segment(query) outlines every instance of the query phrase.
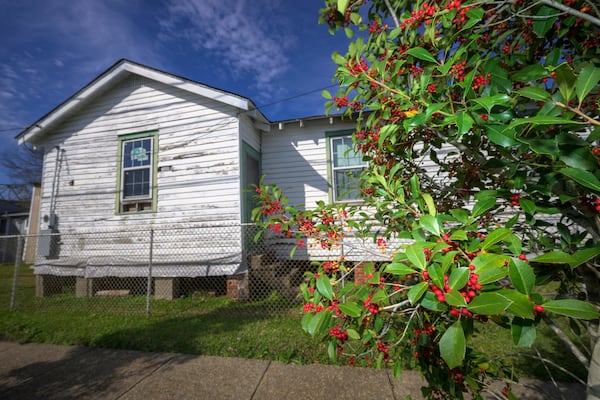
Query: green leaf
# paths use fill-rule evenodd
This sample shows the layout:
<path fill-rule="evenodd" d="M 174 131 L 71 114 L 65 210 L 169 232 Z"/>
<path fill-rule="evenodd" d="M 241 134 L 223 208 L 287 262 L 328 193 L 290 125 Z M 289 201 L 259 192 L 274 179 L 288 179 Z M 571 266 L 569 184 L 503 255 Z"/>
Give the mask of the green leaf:
<path fill-rule="evenodd" d="M 346 64 L 346 58 L 341 55 L 341 54 L 337 52 L 333 52 L 335 53 L 332 53 L 332 59 L 336 65 L 343 66 Z"/>
<path fill-rule="evenodd" d="M 396 134 L 401 128 L 401 126 L 396 124 L 390 124 L 383 126 L 380 130 L 379 135 L 378 144 L 381 148 L 383 144 L 388 137 L 396 135 Z"/>
<path fill-rule="evenodd" d="M 450 292 L 445 294 L 446 303 L 454 307 L 463 307 L 467 306 L 467 304 L 465 298 L 461 295 L 459 291 L 452 291 Z"/>
<path fill-rule="evenodd" d="M 503 289 L 495 293 L 507 298 L 509 300 L 513 303 L 508 307 L 506 311 L 513 314 L 518 317 L 529 319 L 534 319 L 533 310 L 533 305 L 528 295 L 526 295 L 515 290 L 509 289 Z"/>
<path fill-rule="evenodd" d="M 441 233 L 440 231 L 441 227 L 440 228 L 440 223 L 437 218 L 431 215 L 424 215 L 420 218 L 419 223 L 419 225 L 424 229 L 438 237 L 439 237 Z"/>
<path fill-rule="evenodd" d="M 361 314 L 361 309 L 359 305 L 357 303 L 347 301 L 349 302 L 340 303 L 338 306 L 342 313 L 348 316 L 356 318 L 360 316 Z"/>
<path fill-rule="evenodd" d="M 514 129 L 508 129 L 503 125 L 498 125 L 486 124 L 485 127 L 488 139 L 493 143 L 500 146 L 505 147 L 512 147 L 518 145 L 519 143 L 515 138 L 515 134 L 516 134 Z"/>
<path fill-rule="evenodd" d="M 520 70 L 516 72 L 512 75 L 512 79 L 519 82 L 528 82 L 540 79 L 549 75 L 546 69 L 542 65 L 538 64 L 531 64 Z"/>
<path fill-rule="evenodd" d="M 470 131 L 474 123 L 474 121 L 470 115 L 465 112 L 459 112 L 457 115 L 456 123 L 459 131 L 459 136 L 461 136 L 466 133 Z"/>
<path fill-rule="evenodd" d="M 342 14 L 345 14 L 347 8 L 349 3 L 349 0 L 337 0 L 337 7 L 338 11 Z"/>
<path fill-rule="evenodd" d="M 594 171 L 598 167 L 598 162 L 596 158 L 590 151 L 588 146 L 583 147 L 571 146 L 560 146 L 559 156 L 559 160 L 565 163 L 569 167 L 590 171 Z"/>
<path fill-rule="evenodd" d="M 415 305 L 421 298 L 428 288 L 428 283 L 426 282 L 422 282 L 415 285 L 408 291 L 407 296 L 412 305 Z"/>
<path fill-rule="evenodd" d="M 328 353 L 329 359 L 336 363 L 337 360 L 337 348 L 336 343 L 334 340 L 330 340 L 328 346 Z"/>
<path fill-rule="evenodd" d="M 582 102 L 583 100 L 598 83 L 600 80 L 600 69 L 591 64 L 590 64 L 583 68 L 577 80 L 576 85 L 576 93 L 579 101 Z"/>
<path fill-rule="evenodd" d="M 481 248 L 484 250 L 488 249 L 495 244 L 501 241 L 505 238 L 512 234 L 512 230 L 504 228 L 500 228 L 490 232 L 484 241 Z"/>
<path fill-rule="evenodd" d="M 519 141 L 528 145 L 531 150 L 538 154 L 543 154 L 550 155 L 553 159 L 557 158 L 559 154 L 559 150 L 558 145 L 556 141 L 536 138 L 518 138 Z"/>
<path fill-rule="evenodd" d="M 556 10 L 550 7 L 543 5 L 538 11 L 536 15 L 539 17 L 549 17 L 547 18 L 538 18 L 534 19 L 533 26 L 533 30 L 539 38 L 543 38 L 552 28 L 557 18 L 556 14 Z"/>
<path fill-rule="evenodd" d="M 461 31 L 469 29 L 474 26 L 483 19 L 484 11 L 482 8 L 476 7 L 478 8 L 472 8 L 466 12 L 466 15 L 469 19 L 467 23 L 462 27 Z"/>
<path fill-rule="evenodd" d="M 304 314 L 312 316 L 307 322 L 305 331 L 313 337 L 322 333 L 324 325 L 326 328 L 332 315 L 331 311 L 324 310 L 314 315 L 310 314 Z"/>
<path fill-rule="evenodd" d="M 540 263 L 557 264 L 570 264 L 576 261 L 573 256 L 567 253 L 560 251 L 552 251 L 547 253 L 546 253 L 536 257 L 530 260 L 530 262 Z"/>
<path fill-rule="evenodd" d="M 475 266 L 475 273 L 479 274 L 479 278 L 478 282 L 483 285 L 494 282 L 504 278 L 508 275 L 508 269 L 505 265 L 505 262 L 510 262 L 510 257 L 502 255 L 490 253 L 483 253 L 474 258 L 470 263 Z"/>
<path fill-rule="evenodd" d="M 356 340 L 360 340 L 360 335 L 356 330 L 349 328 L 348 330 L 347 328 L 348 337 L 351 339 Z"/>
<path fill-rule="evenodd" d="M 319 293 L 327 299 L 329 300 L 333 300 L 333 292 L 330 280 L 328 276 L 326 275 L 322 275 L 317 279 L 316 283 L 317 289 Z"/>
<path fill-rule="evenodd" d="M 405 275 L 417 273 L 418 272 L 414 269 L 409 267 L 401 263 L 392 263 L 388 265 L 387 265 L 385 269 L 386 274 L 387 273 L 404 276 Z"/>
<path fill-rule="evenodd" d="M 484 315 L 497 315 L 505 311 L 512 303 L 512 301 L 501 295 L 495 292 L 485 292 L 478 295 L 474 298 L 471 301 L 467 306 L 468 310 L 474 313 Z"/>
<path fill-rule="evenodd" d="M 477 217 L 484 214 L 496 205 L 496 198 L 490 197 L 485 197 L 476 202 L 474 206 L 473 207 L 472 213 L 472 217 Z"/>
<path fill-rule="evenodd" d="M 519 201 L 519 204 L 522 209 L 526 214 L 530 215 L 534 215 L 536 211 L 536 206 L 534 202 L 528 199 L 521 198 Z"/>
<path fill-rule="evenodd" d="M 573 168 L 561 168 L 559 172 L 581 185 L 590 189 L 600 192 L 600 182 L 596 176 L 590 172 L 579 169 Z"/>
<path fill-rule="evenodd" d="M 471 222 L 469 218 L 468 214 L 465 210 L 461 209 L 452 209 L 451 211 L 450 209 L 450 214 L 459 222 L 463 223 L 464 224 L 468 224 Z"/>
<path fill-rule="evenodd" d="M 552 99 L 551 94 L 547 91 L 539 87 L 535 86 L 527 86 L 516 92 L 523 97 L 538 101 L 551 101 Z"/>
<path fill-rule="evenodd" d="M 411 264 L 420 270 L 424 270 L 426 266 L 426 258 L 424 252 L 425 245 L 422 243 L 415 243 L 408 246 L 405 251 L 407 258 Z"/>
<path fill-rule="evenodd" d="M 362 17 L 360 14 L 356 13 L 352 12 L 354 13 L 351 13 L 350 18 L 353 24 L 354 23 L 356 25 L 360 25 L 362 22 Z"/>
<path fill-rule="evenodd" d="M 467 284 L 469 277 L 469 269 L 465 267 L 460 267 L 454 269 L 451 273 L 448 281 L 448 285 L 453 291 L 457 291 L 463 288 Z"/>
<path fill-rule="evenodd" d="M 423 48 L 419 47 L 415 47 L 407 50 L 405 53 L 413 56 L 414 57 L 424 61 L 428 61 L 437 64 L 437 60 L 432 56 L 430 52 Z"/>
<path fill-rule="evenodd" d="M 580 249 L 573 254 L 573 262 L 569 262 L 571 268 L 575 268 L 580 265 L 600 255 L 600 246 L 596 246 L 596 247 Z"/>
<path fill-rule="evenodd" d="M 435 216 L 437 211 L 434 201 L 432 197 L 429 193 L 422 193 L 422 196 L 427 206 L 429 213 L 431 216 Z"/>
<path fill-rule="evenodd" d="M 445 303 L 441 303 L 437 298 L 432 292 L 428 291 L 422 299 L 420 305 L 429 310 L 437 312 L 442 312 L 447 311 L 448 307 Z"/>
<path fill-rule="evenodd" d="M 555 79 L 561 93 L 565 101 L 568 102 L 572 99 L 574 90 L 576 85 L 577 78 L 568 63 L 565 62 L 560 65 L 554 69 L 555 74 Z"/>
<path fill-rule="evenodd" d="M 576 124 L 580 124 L 580 122 L 574 120 L 566 119 L 559 117 L 550 116 L 544 115 L 538 115 L 533 117 L 525 118 L 518 118 L 513 121 L 508 127 L 510 129 L 520 125 L 526 124 L 539 125 L 555 125 Z"/>
<path fill-rule="evenodd" d="M 444 286 L 444 274 L 441 268 L 438 264 L 431 264 L 427 269 L 430 278 L 433 283 L 437 286 L 441 288 L 445 287 Z"/>
<path fill-rule="evenodd" d="M 466 348 L 466 342 L 464 332 L 462 326 L 459 321 L 458 321 L 448 328 L 441 338 L 439 344 L 440 354 L 443 360 L 445 361 L 449 368 L 454 368 L 460 366 L 465 358 Z"/>
<path fill-rule="evenodd" d="M 531 347 L 535 341 L 536 337 L 536 328 L 535 321 L 516 317 L 511 321 L 511 331 L 513 339 L 514 344 L 519 347 Z"/>
<path fill-rule="evenodd" d="M 344 29 L 344 32 L 347 38 L 349 39 L 353 39 L 354 35 L 354 33 L 350 26 L 346 26 Z"/>
<path fill-rule="evenodd" d="M 512 259 L 509 266 L 509 276 L 512 283 L 515 288 L 520 292 L 529 296 L 532 290 L 535 283 L 535 275 L 533 270 L 527 262 L 517 259 Z"/>
<path fill-rule="evenodd" d="M 331 99 L 332 97 L 328 90 L 323 90 L 321 94 L 322 94 L 322 97 L 326 99 Z"/>
<path fill-rule="evenodd" d="M 594 306 L 589 303 L 583 301 L 572 299 L 564 299 L 560 300 L 552 300 L 543 304 L 543 306 L 546 311 L 550 311 L 560 315 L 564 315 L 573 318 L 589 320 L 598 318 L 600 315 Z"/>
<path fill-rule="evenodd" d="M 486 109 L 487 113 L 490 114 L 493 107 L 497 105 L 501 105 L 506 106 L 511 101 L 511 97 L 505 94 L 496 94 L 494 95 L 471 99 L 471 101 L 477 104 Z"/>
<path fill-rule="evenodd" d="M 468 240 L 468 237 L 466 231 L 462 230 L 458 230 L 454 232 L 453 232 L 449 239 L 453 241 L 457 241 Z"/>

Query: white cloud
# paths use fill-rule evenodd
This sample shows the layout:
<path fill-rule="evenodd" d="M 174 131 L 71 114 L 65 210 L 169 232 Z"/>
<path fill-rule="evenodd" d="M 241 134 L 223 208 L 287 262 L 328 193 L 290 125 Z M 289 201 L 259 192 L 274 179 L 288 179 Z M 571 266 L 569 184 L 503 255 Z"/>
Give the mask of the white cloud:
<path fill-rule="evenodd" d="M 277 2 L 238 0 L 171 0 L 168 6 L 168 15 L 160 21 L 163 31 L 163 41 L 183 39 L 189 41 L 196 50 L 207 50 L 213 55 L 211 62 L 218 66 L 219 62 L 236 78 L 251 77 L 257 89 L 270 90 L 275 88 L 274 81 L 288 70 L 290 61 L 286 53 L 294 39 L 285 33 L 285 21 L 278 21 L 275 15 L 279 15 Z"/>

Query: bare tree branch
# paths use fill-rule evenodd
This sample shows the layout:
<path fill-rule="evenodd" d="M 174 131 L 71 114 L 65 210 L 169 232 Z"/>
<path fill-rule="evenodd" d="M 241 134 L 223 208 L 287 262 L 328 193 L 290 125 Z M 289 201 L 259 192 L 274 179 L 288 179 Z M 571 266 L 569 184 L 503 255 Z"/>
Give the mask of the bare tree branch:
<path fill-rule="evenodd" d="M 570 14 L 588 21 L 600 27 L 600 19 L 595 17 L 588 14 L 583 13 L 570 7 L 564 5 L 553 0 L 539 0 L 540 3 L 544 4 L 549 6 L 560 10 Z"/>

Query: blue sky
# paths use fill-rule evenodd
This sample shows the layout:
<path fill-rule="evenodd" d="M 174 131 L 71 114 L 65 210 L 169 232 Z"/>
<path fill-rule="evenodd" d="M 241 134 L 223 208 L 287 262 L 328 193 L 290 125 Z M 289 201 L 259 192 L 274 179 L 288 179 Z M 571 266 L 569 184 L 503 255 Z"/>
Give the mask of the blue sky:
<path fill-rule="evenodd" d="M 342 33 L 331 37 L 326 26 L 318 24 L 318 9 L 324 6 L 321 0 L 29 0 L 0 0 L 0 149 L 15 147 L 14 136 L 80 89 L 122 57 L 250 98 L 259 106 L 266 105 L 261 111 L 271 120 L 289 119 L 324 114 L 321 89 L 331 85 L 335 66 L 331 60 L 333 50 L 345 52 L 347 41 Z M 0 183 L 7 183 L 7 178 L 0 168 Z M 310 95 L 296 96 L 313 91 Z"/>

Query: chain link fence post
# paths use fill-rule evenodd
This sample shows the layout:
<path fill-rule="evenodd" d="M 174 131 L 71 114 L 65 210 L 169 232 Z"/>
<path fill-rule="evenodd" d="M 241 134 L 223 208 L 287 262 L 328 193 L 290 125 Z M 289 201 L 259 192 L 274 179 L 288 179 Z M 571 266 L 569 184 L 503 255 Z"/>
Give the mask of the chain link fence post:
<path fill-rule="evenodd" d="M 10 308 L 13 311 L 16 307 L 16 297 L 18 284 L 18 280 L 23 248 L 23 236 L 19 235 L 17 239 L 17 250 L 15 255 L 15 259 L 13 279 L 12 288 Z"/>
<path fill-rule="evenodd" d="M 150 318 L 151 312 L 151 303 L 152 281 L 152 277 L 153 255 L 154 231 L 152 227 L 150 230 L 149 253 L 148 275 L 147 279 L 146 296 L 146 316 Z"/>

